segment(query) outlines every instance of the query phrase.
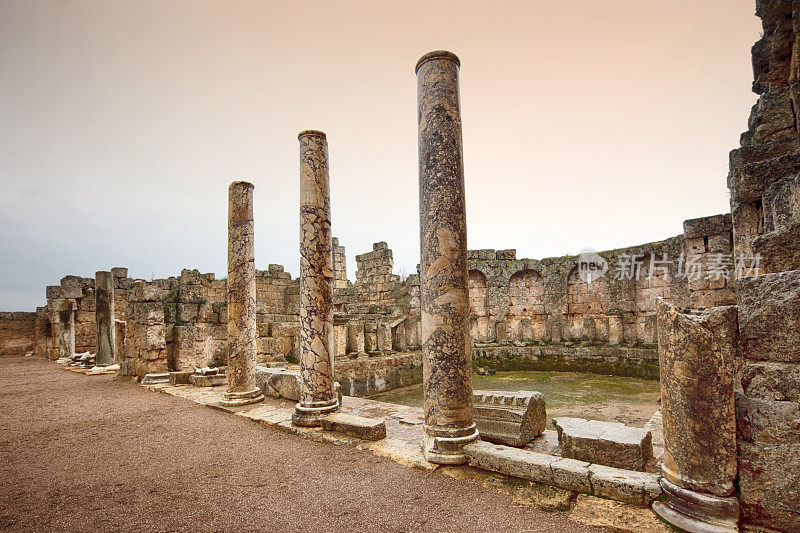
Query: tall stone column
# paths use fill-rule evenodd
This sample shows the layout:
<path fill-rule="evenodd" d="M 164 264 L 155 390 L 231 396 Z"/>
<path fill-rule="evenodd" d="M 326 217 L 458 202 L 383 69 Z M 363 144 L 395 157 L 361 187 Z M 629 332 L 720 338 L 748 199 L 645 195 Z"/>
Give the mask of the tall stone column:
<path fill-rule="evenodd" d="M 298 135 L 300 146 L 300 371 L 300 399 L 292 419 L 297 426 L 321 426 L 321 417 L 339 409 L 339 402 L 334 388 L 333 367 L 334 350 L 332 293 L 333 279 L 332 248 L 327 142 L 325 134 L 319 131 L 307 130 Z"/>
<path fill-rule="evenodd" d="M 114 298 L 114 278 L 111 272 L 105 271 L 97 271 L 95 277 L 96 321 L 96 352 L 95 365 L 100 366 L 107 366 L 117 362 L 116 354 Z"/>
<path fill-rule="evenodd" d="M 473 418 L 472 397 L 472 363 L 469 327 L 469 312 L 467 250 L 462 138 L 459 95 L 459 59 L 451 52 L 437 51 L 425 55 L 417 62 L 418 94 L 419 191 L 421 244 L 421 292 L 424 410 L 424 453 L 428 461 L 441 464 L 460 464 L 466 461 L 462 448 L 479 437 Z"/>
<path fill-rule="evenodd" d="M 60 300 L 59 305 L 59 316 L 58 337 L 60 356 L 62 358 L 68 358 L 75 354 L 75 317 L 74 304 L 67 300 Z"/>
<path fill-rule="evenodd" d="M 738 531 L 739 506 L 734 495 L 737 470 L 736 420 L 734 388 L 734 357 L 736 352 L 738 331 L 736 307 L 715 307 L 701 314 L 685 315 L 663 299 L 658 299 L 657 317 L 661 394 L 665 447 L 661 483 L 666 499 L 652 503 L 654 511 L 667 521 L 686 531 Z"/>
<path fill-rule="evenodd" d="M 254 255 L 253 194 L 254 186 L 249 182 L 238 181 L 231 183 L 229 189 L 229 226 L 227 295 L 228 327 L 228 368 L 227 372 L 228 388 L 220 404 L 227 406 L 245 405 L 260 402 L 265 398 L 255 381 L 256 347 L 257 332 L 256 327 L 256 289 Z"/>

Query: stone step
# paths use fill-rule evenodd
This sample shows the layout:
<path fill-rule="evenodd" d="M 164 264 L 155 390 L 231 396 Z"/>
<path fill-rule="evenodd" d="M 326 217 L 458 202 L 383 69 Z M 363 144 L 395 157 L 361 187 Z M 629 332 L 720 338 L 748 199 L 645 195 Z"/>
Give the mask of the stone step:
<path fill-rule="evenodd" d="M 464 451 L 468 460 L 471 465 L 512 476 L 569 490 L 603 497 L 627 503 L 646 506 L 661 495 L 662 491 L 657 475 L 593 464 L 568 458 L 564 458 L 490 443 L 479 440 L 464 447 Z"/>
<path fill-rule="evenodd" d="M 386 427 L 384 421 L 339 412 L 328 415 L 321 420 L 323 430 L 328 431 L 334 431 L 365 440 L 376 441 L 386 437 Z"/>

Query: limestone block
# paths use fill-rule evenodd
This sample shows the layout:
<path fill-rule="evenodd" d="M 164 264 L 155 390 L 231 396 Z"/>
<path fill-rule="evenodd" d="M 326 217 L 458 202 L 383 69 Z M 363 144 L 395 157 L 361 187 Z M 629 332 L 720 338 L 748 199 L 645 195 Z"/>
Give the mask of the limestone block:
<path fill-rule="evenodd" d="M 545 399 L 541 393 L 530 391 L 509 392 L 505 391 L 492 391 L 474 390 L 473 395 L 473 407 L 474 419 L 482 439 L 511 446 L 524 446 L 545 429 L 547 421 Z"/>
<path fill-rule="evenodd" d="M 205 375 L 192 373 L 189 379 L 192 385 L 204 387 L 210 387 L 227 385 L 228 382 L 226 374 L 221 374 Z"/>
<path fill-rule="evenodd" d="M 594 495 L 608 498 L 619 501 L 642 505 L 647 505 L 657 498 L 663 493 L 658 480 L 659 476 L 655 474 L 628 470 L 597 464 L 591 464 L 589 468 L 592 491 Z"/>
<path fill-rule="evenodd" d="M 773 361 L 800 362 L 800 288 L 800 270 L 791 271 L 739 279 L 740 304 L 739 311 L 739 327 L 741 338 L 742 355 L 750 359 Z"/>
<path fill-rule="evenodd" d="M 783 531 L 800 531 L 800 508 L 797 503 L 800 499 L 800 476 L 796 475 L 800 468 L 800 445 L 797 441 L 781 444 L 755 444 L 739 441 L 739 483 L 741 491 L 742 516 L 743 520 L 755 525 L 760 525 Z"/>
<path fill-rule="evenodd" d="M 591 493 L 591 485 L 589 479 L 589 469 L 590 463 L 569 458 L 561 458 L 551 464 L 554 483 L 557 487 L 584 493 Z"/>
<path fill-rule="evenodd" d="M 300 375 L 298 370 L 288 370 L 281 368 L 273 368 L 257 367 L 256 372 L 256 384 L 261 388 L 265 395 L 275 395 L 295 401 L 299 401 L 300 397 Z"/>
<path fill-rule="evenodd" d="M 161 372 L 157 373 L 149 373 L 144 376 L 141 381 L 141 384 L 147 384 L 168 383 L 170 379 L 170 375 L 169 372 Z"/>
<path fill-rule="evenodd" d="M 741 393 L 736 393 L 736 409 L 737 431 L 739 439 L 752 443 L 760 443 L 779 444 L 785 442 L 800 442 L 800 403 L 793 401 L 773 401 L 748 397 Z"/>
<path fill-rule="evenodd" d="M 653 455 L 651 431 L 647 429 L 630 427 L 621 423 L 590 420 L 568 417 L 560 417 L 553 420 L 557 431 L 563 457 L 631 470 L 643 470 Z"/>
<path fill-rule="evenodd" d="M 490 470 L 532 481 L 553 485 L 554 481 L 551 465 L 560 458 L 553 456 L 490 443 L 479 440 L 465 446 L 463 450 L 470 464 Z"/>
<path fill-rule="evenodd" d="M 124 267 L 115 267 L 111 269 L 112 276 L 115 278 L 126 278 L 128 275 L 128 268 Z"/>
<path fill-rule="evenodd" d="M 179 371 L 175 372 L 169 372 L 169 382 L 171 385 L 184 384 L 191 384 L 190 377 L 193 373 L 193 371 Z"/>
<path fill-rule="evenodd" d="M 320 420 L 324 431 L 334 431 L 365 440 L 376 441 L 386 437 L 386 427 L 384 421 L 339 412 L 328 415 Z"/>

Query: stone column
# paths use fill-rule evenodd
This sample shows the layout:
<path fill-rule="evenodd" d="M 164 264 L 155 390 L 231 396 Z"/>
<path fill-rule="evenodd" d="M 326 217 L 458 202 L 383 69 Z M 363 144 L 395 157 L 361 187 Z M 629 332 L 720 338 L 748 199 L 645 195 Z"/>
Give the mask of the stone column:
<path fill-rule="evenodd" d="M 114 279 L 111 272 L 105 271 L 97 271 L 95 277 L 96 321 L 96 352 L 95 365 L 100 366 L 107 366 L 117 362 L 116 351 L 114 309 Z"/>
<path fill-rule="evenodd" d="M 300 371 L 300 400 L 296 407 L 292 420 L 295 425 L 313 427 L 320 426 L 322 416 L 339 410 L 339 402 L 334 388 L 333 369 L 334 348 L 332 290 L 333 279 L 331 222 L 330 211 L 327 140 L 324 133 L 310 130 L 301 132 L 298 136 L 300 144 Z"/>
<path fill-rule="evenodd" d="M 660 298 L 657 305 L 658 341 L 665 448 L 661 484 L 667 499 L 653 503 L 654 511 L 673 525 L 688 531 L 737 531 L 739 512 L 734 483 L 737 473 L 737 453 L 734 384 L 734 360 L 737 344 L 737 307 L 716 307 L 702 314 L 692 315 L 683 314 Z"/>
<path fill-rule="evenodd" d="M 227 299 L 228 325 L 228 365 L 227 374 L 228 388 L 220 404 L 227 406 L 245 405 L 260 402 L 264 397 L 255 380 L 256 348 L 257 331 L 256 326 L 256 289 L 254 255 L 253 194 L 254 186 L 249 182 L 238 181 L 231 183 L 229 189 L 229 225 Z"/>
<path fill-rule="evenodd" d="M 416 66 L 418 81 L 418 132 L 421 259 L 421 302 L 424 409 L 424 453 L 428 461 L 441 464 L 460 464 L 466 462 L 463 446 L 477 439 L 478 433 L 473 418 L 472 395 L 472 364 L 470 340 L 466 225 L 461 123 L 458 79 L 460 62 L 453 53 L 437 50 L 421 57 Z"/>
<path fill-rule="evenodd" d="M 62 358 L 68 358 L 75 354 L 75 324 L 74 303 L 62 299 L 59 303 L 59 314 L 58 337 L 60 356 Z"/>

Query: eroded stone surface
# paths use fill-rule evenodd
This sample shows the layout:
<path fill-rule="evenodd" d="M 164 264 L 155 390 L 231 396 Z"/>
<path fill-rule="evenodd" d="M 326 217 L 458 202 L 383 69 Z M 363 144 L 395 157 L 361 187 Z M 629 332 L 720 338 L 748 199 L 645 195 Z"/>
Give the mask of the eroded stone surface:
<path fill-rule="evenodd" d="M 298 137 L 300 144 L 300 282 L 300 398 L 293 420 L 294 424 L 306 426 L 320 426 L 320 416 L 337 410 L 339 406 L 334 388 L 333 369 L 334 351 L 332 289 L 333 279 L 331 221 L 330 208 L 327 141 L 324 133 L 310 130 L 299 133 Z"/>
<path fill-rule="evenodd" d="M 327 415 L 321 419 L 322 428 L 327 431 L 335 431 L 365 440 L 377 441 L 386 437 L 386 426 L 384 422 L 380 420 L 349 414 L 339 412 Z"/>
<path fill-rule="evenodd" d="M 683 315 L 673 306 L 661 300 L 658 308 L 659 346 L 665 450 L 662 470 L 669 481 L 683 488 L 709 493 L 722 497 L 732 494 L 737 470 L 736 428 L 734 396 L 734 358 L 737 342 L 737 313 L 735 307 L 719 307 L 699 315 Z"/>
<path fill-rule="evenodd" d="M 418 99 L 419 187 L 421 258 L 420 274 L 425 426 L 425 455 L 431 462 L 455 464 L 465 462 L 461 447 L 479 436 L 473 420 L 471 339 L 469 333 L 469 302 L 464 178 L 458 77 L 460 62 L 454 54 L 440 51 L 427 54 L 417 62 Z"/>
<path fill-rule="evenodd" d="M 224 406 L 243 405 L 263 400 L 263 396 L 255 383 L 256 345 L 256 293 L 254 253 L 253 204 L 253 185 L 247 182 L 238 181 L 232 183 L 229 188 L 229 225 L 227 299 L 228 329 L 228 348 L 227 391 L 221 402 Z"/>
<path fill-rule="evenodd" d="M 591 420 L 569 417 L 560 417 L 552 420 L 557 430 L 563 457 L 626 469 L 643 471 L 653 455 L 651 430 L 631 427 L 621 423 Z"/>
<path fill-rule="evenodd" d="M 473 394 L 473 401 L 474 419 L 482 439 L 511 446 L 524 446 L 532 439 L 545 430 L 547 418 L 544 396 L 540 392 L 528 391 L 519 391 L 515 392 L 476 390 Z"/>
<path fill-rule="evenodd" d="M 96 365 L 105 366 L 118 362 L 116 356 L 114 297 L 114 279 L 111 272 L 99 271 L 95 275 L 95 290 L 96 346 Z"/>

